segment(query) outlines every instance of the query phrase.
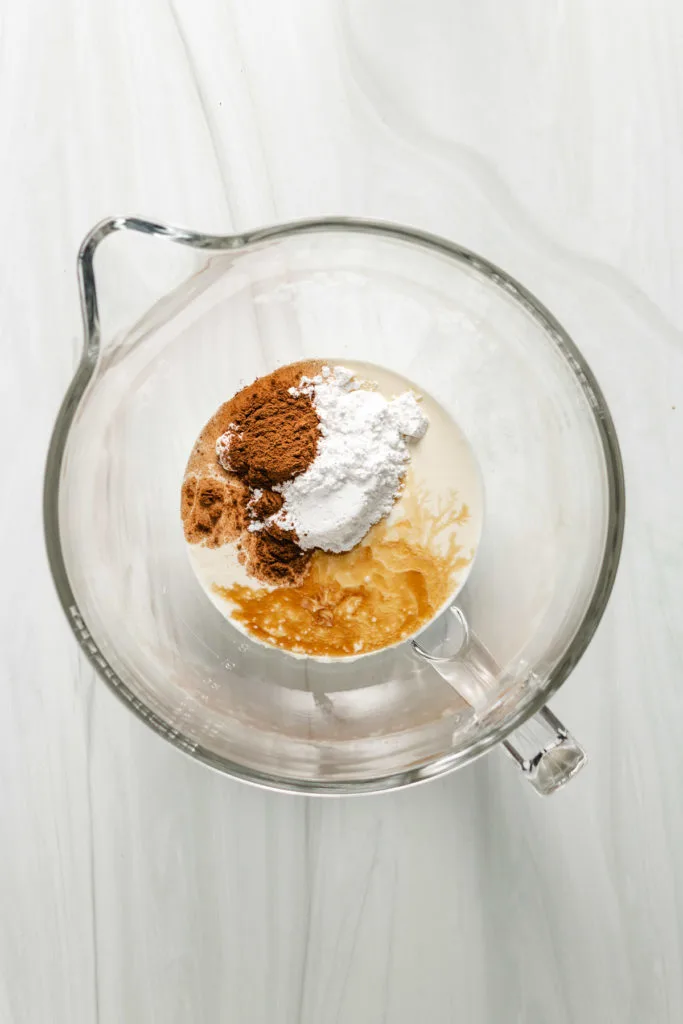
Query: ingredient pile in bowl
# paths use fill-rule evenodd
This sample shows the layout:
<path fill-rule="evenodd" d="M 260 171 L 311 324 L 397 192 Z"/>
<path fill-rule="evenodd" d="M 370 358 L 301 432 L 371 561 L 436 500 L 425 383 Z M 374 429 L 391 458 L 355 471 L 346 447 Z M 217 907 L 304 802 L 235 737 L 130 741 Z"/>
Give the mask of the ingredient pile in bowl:
<path fill-rule="evenodd" d="M 405 380 L 378 367 L 348 367 L 312 361 L 283 367 L 245 387 L 221 407 L 202 431 L 188 462 L 182 488 L 181 512 L 192 565 L 204 589 L 219 610 L 252 638 L 295 654 L 329 658 L 357 656 L 389 647 L 415 634 L 439 613 L 459 586 L 472 558 L 480 524 L 471 529 L 470 509 L 457 490 L 444 485 L 449 478 L 438 458 L 453 447 L 455 424 L 433 400 L 420 399 Z M 476 493 L 478 478 L 475 465 L 467 465 L 461 481 Z M 473 457 L 459 430 L 460 465 Z M 372 370 L 374 379 L 364 379 L 359 368 Z"/>

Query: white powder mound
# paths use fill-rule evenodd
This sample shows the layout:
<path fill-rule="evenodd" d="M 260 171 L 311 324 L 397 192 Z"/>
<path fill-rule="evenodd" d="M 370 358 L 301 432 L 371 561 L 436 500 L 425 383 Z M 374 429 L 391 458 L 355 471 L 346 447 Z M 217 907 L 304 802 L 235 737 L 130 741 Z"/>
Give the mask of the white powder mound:
<path fill-rule="evenodd" d="M 406 440 L 417 440 L 425 434 L 429 423 L 412 392 L 406 392 L 389 401 L 377 392 L 362 390 L 350 371 L 342 367 L 324 367 L 320 376 L 302 379 L 300 387 L 291 392 L 311 395 L 320 420 L 321 437 L 316 458 L 305 472 L 276 488 L 283 495 L 284 505 L 273 519 L 284 528 L 296 531 L 302 549 L 318 548 L 337 553 L 349 550 L 361 541 L 370 528 L 391 511 L 410 457 Z"/>

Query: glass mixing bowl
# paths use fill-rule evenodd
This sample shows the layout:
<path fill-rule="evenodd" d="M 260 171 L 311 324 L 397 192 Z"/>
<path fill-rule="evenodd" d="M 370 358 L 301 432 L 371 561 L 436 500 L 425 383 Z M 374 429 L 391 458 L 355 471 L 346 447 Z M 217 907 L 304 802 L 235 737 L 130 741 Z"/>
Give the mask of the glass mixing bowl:
<path fill-rule="evenodd" d="M 561 326 L 527 290 L 486 260 L 441 239 L 397 226 L 341 219 L 290 224 L 230 237 L 209 236 L 122 217 L 103 222 L 86 238 L 78 258 L 86 345 L 56 424 L 46 468 L 45 519 L 48 553 L 59 596 L 82 648 L 110 687 L 151 727 L 190 755 L 230 775 L 276 788 L 314 793 L 346 793 L 388 789 L 444 774 L 502 741 L 541 792 L 550 792 L 582 766 L 584 752 L 543 703 L 566 678 L 588 644 L 608 600 L 619 558 L 624 514 L 622 467 L 614 428 L 602 395 L 586 363 Z M 224 620 L 204 595 L 189 565 L 179 515 L 179 493 L 185 462 L 198 431 L 218 406 L 244 384 L 284 363 L 316 357 L 377 363 L 403 375 L 442 404 L 469 437 L 483 476 L 487 509 L 476 562 L 458 603 L 414 642 L 345 665 L 299 660 L 251 642 Z"/>

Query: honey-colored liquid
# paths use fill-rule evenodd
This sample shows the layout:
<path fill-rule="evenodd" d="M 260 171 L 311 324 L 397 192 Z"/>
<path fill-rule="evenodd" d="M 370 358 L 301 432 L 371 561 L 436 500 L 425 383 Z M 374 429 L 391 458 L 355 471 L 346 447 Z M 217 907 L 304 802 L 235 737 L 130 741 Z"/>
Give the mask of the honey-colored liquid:
<path fill-rule="evenodd" d="M 396 644 L 417 632 L 440 611 L 457 585 L 459 574 L 470 564 L 473 553 L 459 545 L 457 527 L 469 522 L 469 510 L 466 504 L 458 504 L 455 495 L 435 511 L 409 474 L 401 501 L 401 519 L 377 523 L 357 547 L 340 555 L 317 551 L 308 574 L 300 586 L 258 590 L 238 584 L 214 589 L 231 605 L 231 618 L 258 640 L 294 653 L 316 656 L 339 657 L 370 653 Z"/>

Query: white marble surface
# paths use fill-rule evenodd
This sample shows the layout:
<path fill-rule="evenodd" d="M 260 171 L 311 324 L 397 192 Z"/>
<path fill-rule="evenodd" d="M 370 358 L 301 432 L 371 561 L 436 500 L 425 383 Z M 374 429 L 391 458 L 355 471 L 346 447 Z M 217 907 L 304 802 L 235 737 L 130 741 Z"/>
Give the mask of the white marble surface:
<path fill-rule="evenodd" d="M 201 1022 L 309 1024 L 450 1023 L 491 1024 L 667 1024 L 683 1020 L 683 845 L 681 452 L 683 448 L 683 248 L 680 240 L 683 209 L 683 7 L 672 0 L 465 2 L 461 0 L 116 0 L 23 0 L 0 11 L 0 224 L 1 452 L 4 471 L 0 677 L 0 1024 L 187 1024 Z M 343 213 L 399 220 L 449 236 L 499 262 L 533 289 L 568 326 L 596 370 L 613 410 L 623 445 L 629 501 L 626 547 L 613 600 L 590 651 L 553 704 L 591 752 L 591 765 L 563 792 L 544 802 L 497 752 L 455 775 L 406 793 L 344 801 L 314 801 L 251 790 L 190 762 L 157 738 L 117 703 L 79 655 L 52 591 L 41 541 L 40 496 L 43 459 L 52 421 L 76 361 L 80 331 L 74 264 L 78 242 L 93 222 L 110 213 L 138 213 L 219 233 L 302 216 Z"/>

